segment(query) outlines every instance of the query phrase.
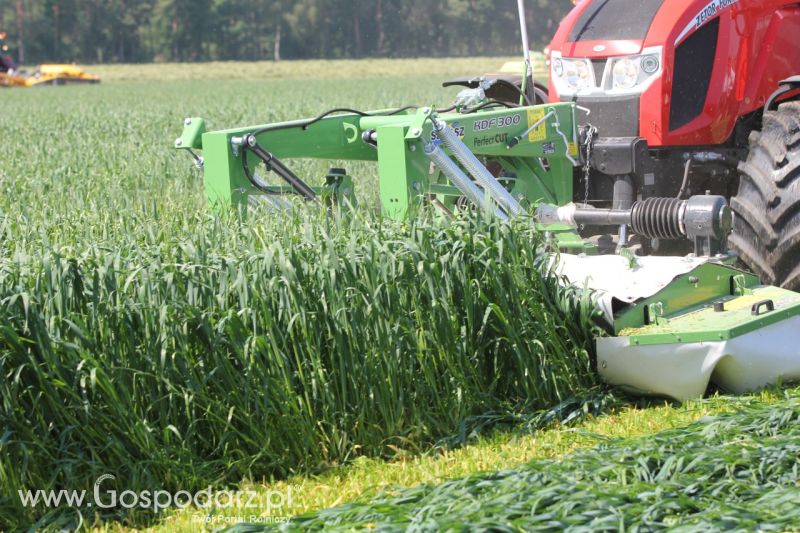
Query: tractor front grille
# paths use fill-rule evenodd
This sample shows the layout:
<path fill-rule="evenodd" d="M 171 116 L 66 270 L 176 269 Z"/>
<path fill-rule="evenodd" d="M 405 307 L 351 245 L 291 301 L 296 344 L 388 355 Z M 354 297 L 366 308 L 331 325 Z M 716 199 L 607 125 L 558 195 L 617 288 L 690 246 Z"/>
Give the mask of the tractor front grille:
<path fill-rule="evenodd" d="M 693 121 L 703 112 L 713 72 L 719 34 L 720 21 L 719 16 L 699 29 L 678 46 L 675 53 L 675 65 L 672 92 L 670 115 L 670 130 L 673 131 L 682 127 Z"/>
<path fill-rule="evenodd" d="M 636 137 L 640 135 L 639 121 L 640 99 L 638 94 L 631 96 L 607 97 L 580 97 L 573 99 L 564 97 L 563 101 L 574 101 L 579 105 L 592 111 L 587 118 L 583 113 L 578 112 L 580 120 L 598 126 L 600 137 Z"/>
<path fill-rule="evenodd" d="M 596 87 L 602 87 L 603 76 L 608 60 L 604 59 L 592 59 L 591 62 L 594 71 Z"/>

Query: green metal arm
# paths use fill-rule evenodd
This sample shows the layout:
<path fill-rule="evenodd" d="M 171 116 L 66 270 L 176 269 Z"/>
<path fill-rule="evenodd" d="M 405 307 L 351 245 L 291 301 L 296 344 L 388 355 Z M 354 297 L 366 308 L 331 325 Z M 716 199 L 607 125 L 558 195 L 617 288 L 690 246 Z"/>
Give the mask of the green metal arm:
<path fill-rule="evenodd" d="M 429 108 L 397 114 L 379 111 L 361 115 L 352 114 L 329 116 L 316 121 L 299 121 L 210 132 L 205 132 L 205 122 L 199 118 L 187 119 L 182 136 L 176 142 L 176 149 L 203 150 L 206 195 L 213 206 L 233 206 L 245 204 L 250 196 L 264 194 L 250 183 L 243 169 L 242 157 L 252 169 L 260 162 L 245 146 L 237 145 L 244 136 L 255 133 L 258 144 L 279 160 L 303 158 L 377 162 L 383 213 L 394 218 L 403 218 L 426 197 L 434 195 L 446 205 L 453 205 L 460 194 L 441 174 L 433 171 L 424 150 L 425 144 L 438 142 L 430 118 L 438 116 Z M 544 202 L 561 205 L 572 201 L 572 176 L 578 152 L 574 104 L 558 103 L 540 106 L 481 111 L 469 114 L 438 114 L 475 155 L 493 161 L 505 177 L 513 196 L 530 204 Z M 517 144 L 511 142 L 522 135 Z"/>

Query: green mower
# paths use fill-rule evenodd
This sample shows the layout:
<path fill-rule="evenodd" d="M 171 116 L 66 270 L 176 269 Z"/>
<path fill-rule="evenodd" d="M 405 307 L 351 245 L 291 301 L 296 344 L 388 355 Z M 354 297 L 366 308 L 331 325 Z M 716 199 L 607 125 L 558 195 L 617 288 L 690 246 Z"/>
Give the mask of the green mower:
<path fill-rule="evenodd" d="M 279 211 L 290 208 L 295 197 L 312 204 L 355 206 L 353 179 L 344 169 L 330 169 L 321 186 L 312 186 L 292 171 L 287 161 L 302 158 L 377 162 L 381 207 L 385 216 L 402 220 L 430 208 L 446 218 L 460 212 L 483 212 L 504 220 L 523 217 L 538 228 L 553 251 L 554 268 L 567 280 L 594 292 L 610 336 L 596 339 L 598 373 L 608 382 L 639 394 L 665 396 L 681 400 L 703 395 L 710 382 L 735 393 L 753 390 L 774 382 L 800 379 L 800 295 L 787 289 L 762 284 L 759 277 L 745 270 L 727 246 L 735 219 L 725 195 L 651 196 L 641 191 L 634 201 L 603 206 L 591 205 L 579 179 L 597 170 L 604 139 L 597 136 L 598 126 L 587 123 L 587 110 L 572 101 L 546 103 L 531 75 L 529 54 L 519 85 L 488 76 L 471 80 L 450 109 L 415 108 L 363 112 L 338 108 L 311 119 L 209 132 L 202 117 L 186 119 L 182 135 L 175 142 L 176 148 L 189 152 L 203 172 L 207 197 L 213 209 L 262 206 Z M 660 255 L 670 241 L 689 253 Z M 268 183 L 264 172 L 280 177 L 280 185 Z M 494 98 L 500 88 L 515 98 Z"/>

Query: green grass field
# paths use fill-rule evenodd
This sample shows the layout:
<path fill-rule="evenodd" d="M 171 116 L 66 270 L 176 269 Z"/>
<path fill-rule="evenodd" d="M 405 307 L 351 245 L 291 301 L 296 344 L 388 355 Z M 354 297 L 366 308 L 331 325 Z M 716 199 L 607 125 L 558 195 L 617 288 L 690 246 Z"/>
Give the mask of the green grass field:
<path fill-rule="evenodd" d="M 592 308 L 581 294 L 559 288 L 537 251 L 538 237 L 528 229 L 464 220 L 449 224 L 424 217 L 411 223 L 391 223 L 367 208 L 354 220 L 301 211 L 283 219 L 264 212 L 244 219 L 207 211 L 201 177 L 186 156 L 171 149 L 185 116 L 203 116 L 214 130 L 305 117 L 333 107 L 379 108 L 449 103 L 455 92 L 438 86 L 447 77 L 497 70 L 504 58 L 472 60 L 363 61 L 96 67 L 106 82 L 98 86 L 3 91 L 0 122 L 0 256 L 0 529 L 92 527 L 108 531 L 150 527 L 167 531 L 217 527 L 255 512 L 238 508 L 172 510 L 162 515 L 121 510 L 21 508 L 18 489 L 91 489 L 99 475 L 114 474 L 116 490 L 255 490 L 258 495 L 294 490 L 294 499 L 279 516 L 309 513 L 354 500 L 370 502 L 388 486 L 411 487 L 499 469 L 520 468 L 533 459 L 561 457 L 609 437 L 627 439 L 688 424 L 703 415 L 727 411 L 740 402 L 726 397 L 679 406 L 653 402 L 634 407 L 611 398 L 597 383 L 589 355 Z M 377 208 L 376 173 L 370 165 L 336 162 L 302 162 L 292 167 L 302 176 L 323 176 L 329 166 L 346 166 L 355 179 L 360 204 Z M 561 416 L 584 416 L 564 426 L 540 416 L 565 401 L 570 405 Z M 776 405 L 785 399 L 778 393 L 749 398 L 751 404 Z"/>

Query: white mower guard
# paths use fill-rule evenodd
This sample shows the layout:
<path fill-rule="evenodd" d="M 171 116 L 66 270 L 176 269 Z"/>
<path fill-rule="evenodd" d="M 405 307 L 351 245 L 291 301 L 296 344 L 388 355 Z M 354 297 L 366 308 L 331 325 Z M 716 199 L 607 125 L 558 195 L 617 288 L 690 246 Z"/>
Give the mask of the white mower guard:
<path fill-rule="evenodd" d="M 637 394 L 663 396 L 680 400 L 701 397 L 711 381 L 724 390 L 739 393 L 753 391 L 773 383 L 800 380 L 800 295 L 772 287 L 757 286 L 742 295 L 721 295 L 698 305 L 691 305 L 660 319 L 659 324 L 645 325 L 640 329 L 617 330 L 618 337 L 597 338 L 596 342 L 598 371 L 605 381 Z M 693 257 L 638 257 L 633 260 L 619 256 L 578 256 L 563 254 L 556 270 L 572 283 L 596 291 L 597 303 L 609 325 L 613 327 L 623 308 L 644 302 L 677 287 L 690 296 L 702 283 L 690 284 L 697 278 L 690 275 L 700 267 L 710 263 L 719 266 L 724 274 L 738 272 L 719 261 Z M 714 330 L 720 338 L 692 341 L 704 324 L 707 330 L 713 320 L 724 315 L 713 312 L 715 302 L 725 307 L 730 327 L 724 331 Z M 774 310 L 759 315 L 758 305 L 772 302 Z"/>

